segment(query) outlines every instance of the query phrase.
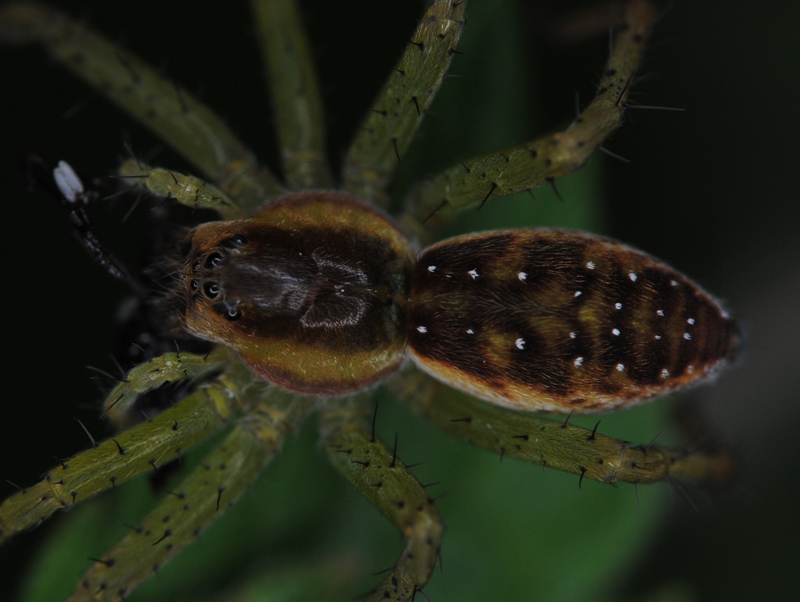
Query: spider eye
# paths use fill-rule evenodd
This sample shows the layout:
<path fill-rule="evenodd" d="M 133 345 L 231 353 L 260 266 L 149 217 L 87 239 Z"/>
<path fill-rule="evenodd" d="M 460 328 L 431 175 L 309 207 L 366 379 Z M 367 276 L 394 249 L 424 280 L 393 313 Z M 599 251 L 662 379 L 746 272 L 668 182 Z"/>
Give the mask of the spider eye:
<path fill-rule="evenodd" d="M 235 235 L 231 237 L 226 239 L 221 242 L 221 246 L 228 249 L 235 249 L 243 246 L 247 244 L 247 240 L 244 236 L 240 235 Z"/>
<path fill-rule="evenodd" d="M 193 290 L 197 290 L 199 286 L 198 280 L 196 279 L 192 279 L 190 283 L 190 285 Z"/>
<path fill-rule="evenodd" d="M 205 269 L 211 269 L 220 267 L 222 263 L 222 255 L 218 252 L 212 252 L 207 258 L 204 265 Z"/>
<path fill-rule="evenodd" d="M 235 305 L 231 305 L 225 302 L 220 302 L 213 306 L 214 311 L 230 322 L 234 322 L 242 318 L 242 311 Z"/>
<path fill-rule="evenodd" d="M 206 296 L 210 299 L 215 299 L 219 294 L 220 288 L 217 282 L 208 282 L 203 285 L 203 290 Z"/>

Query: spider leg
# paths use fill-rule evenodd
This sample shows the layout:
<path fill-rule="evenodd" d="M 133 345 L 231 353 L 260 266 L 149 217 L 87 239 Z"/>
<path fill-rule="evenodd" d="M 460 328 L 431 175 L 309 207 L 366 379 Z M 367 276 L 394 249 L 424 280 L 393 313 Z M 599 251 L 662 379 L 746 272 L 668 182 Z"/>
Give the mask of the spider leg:
<path fill-rule="evenodd" d="M 68 508 L 102 491 L 113 488 L 135 476 L 153 470 L 184 453 L 223 425 L 240 403 L 240 387 L 224 374 L 219 379 L 189 395 L 172 407 L 129 430 L 124 431 L 65 461 L 47 473 L 42 481 L 7 498 L 0 506 L 0 543 L 22 530 L 35 526 L 58 510 Z M 107 412 L 115 414 L 117 422 L 124 416 L 123 409 L 138 395 L 173 380 L 198 376 L 219 367 L 220 355 L 231 353 L 224 349 L 211 355 L 208 364 L 203 357 L 190 354 L 169 354 L 140 365 L 130 372 L 127 379 L 112 391 L 106 403 Z M 239 362 L 234 362 L 241 371 L 248 370 Z"/>
<path fill-rule="evenodd" d="M 197 467 L 165 497 L 159 505 L 85 573 L 71 600 L 82 600 L 89 596 L 98 600 L 121 600 L 140 583 L 158 571 L 165 563 L 200 536 L 201 532 L 238 499 L 257 477 L 265 465 L 275 457 L 286 435 L 296 430 L 313 406 L 313 401 L 272 388 L 258 403 L 256 410 L 240 420 L 228 435 L 205 456 Z"/>
<path fill-rule="evenodd" d="M 307 37 L 297 5 L 294 0 L 252 0 L 251 4 L 256 24 L 256 29 L 268 80 L 285 177 L 289 188 L 296 190 L 315 188 L 332 188 L 333 182 L 325 156 L 325 134 L 323 108 L 318 82 Z"/>
<path fill-rule="evenodd" d="M 729 481 L 736 470 L 736 462 L 730 454 L 720 449 L 679 450 L 653 445 L 643 446 L 605 436 L 597 432 L 597 427 L 588 429 L 570 424 L 568 420 L 554 421 L 532 413 L 501 408 L 460 392 L 450 390 L 440 383 L 426 377 L 416 380 L 406 380 L 405 387 L 417 388 L 412 395 L 404 394 L 416 412 L 445 431 L 478 446 L 501 453 L 505 457 L 512 457 L 602 482 L 655 483 L 672 477 L 702 483 L 713 484 Z"/>
<path fill-rule="evenodd" d="M 331 461 L 359 490 L 363 495 L 395 525 L 407 541 L 404 551 L 381 585 L 366 598 L 371 601 L 405 601 L 425 586 L 431 576 L 440 550 L 443 522 L 423 487 L 405 465 L 382 441 L 378 440 L 367 430 L 365 418 L 368 412 L 367 396 L 360 395 L 334 400 L 328 400 L 321 414 L 322 435 Z"/>
<path fill-rule="evenodd" d="M 182 352 L 168 353 L 136 366 L 129 371 L 126 376 L 109 394 L 104 403 L 104 413 L 112 423 L 116 429 L 120 430 L 129 426 L 127 416 L 131 412 L 138 397 L 165 384 L 187 379 L 200 379 L 223 369 L 231 354 L 227 349 L 218 346 L 209 355 L 205 356 Z"/>
<path fill-rule="evenodd" d="M 40 42 L 52 56 L 135 118 L 173 148 L 241 204 L 243 211 L 251 213 L 262 204 L 265 198 L 277 196 L 281 191 L 281 185 L 269 171 L 258 165 L 254 156 L 217 116 L 192 95 L 131 54 L 121 49 L 102 36 L 57 10 L 34 4 L 11 4 L 3 7 L 0 13 L 0 44 Z"/>
<path fill-rule="evenodd" d="M 529 142 L 502 149 L 466 160 L 424 181 L 409 194 L 405 202 L 416 219 L 435 225 L 444 223 L 469 205 L 545 185 L 579 168 L 610 134 L 619 127 L 623 120 L 628 96 L 654 16 L 654 9 L 650 4 L 641 0 L 632 0 L 626 5 L 621 26 L 615 36 L 612 55 L 598 87 L 595 98 L 565 130 L 537 138 Z"/>
<path fill-rule="evenodd" d="M 128 159 L 120 166 L 118 171 L 119 175 L 127 185 L 135 189 L 143 189 L 154 195 L 165 198 L 172 199 L 191 208 L 205 208 L 217 211 L 223 219 L 230 220 L 245 217 L 240 206 L 235 203 L 221 190 L 215 186 L 199 178 L 172 170 L 144 165 L 133 159 Z"/>
<path fill-rule="evenodd" d="M 436 0 L 423 17 L 410 42 L 363 122 L 351 145 L 344 163 L 343 174 L 345 190 L 385 206 L 389 203 L 384 191 L 445 76 L 464 26 L 465 1 Z"/>

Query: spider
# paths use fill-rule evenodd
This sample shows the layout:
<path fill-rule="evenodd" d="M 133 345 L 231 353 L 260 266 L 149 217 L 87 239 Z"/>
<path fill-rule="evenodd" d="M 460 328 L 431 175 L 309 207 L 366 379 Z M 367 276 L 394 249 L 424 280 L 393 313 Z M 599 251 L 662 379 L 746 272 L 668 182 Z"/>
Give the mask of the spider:
<path fill-rule="evenodd" d="M 142 472 L 150 472 L 221 427 L 228 430 L 189 476 L 115 548 L 100 557 L 75 594 L 120 599 L 174 555 L 239 496 L 292 432 L 313 413 L 318 417 L 324 446 L 335 466 L 402 531 L 407 547 L 369 598 L 405 600 L 426 586 L 439 555 L 442 525 L 436 506 L 391 445 L 387 447 L 375 434 L 369 400 L 380 382 L 404 397 L 418 413 L 446 431 L 492 451 L 603 481 L 651 482 L 672 475 L 702 481 L 725 477 L 726 457 L 705 451 L 689 453 L 657 447 L 637 448 L 565 421 L 546 421 L 530 411 L 590 413 L 627 405 L 711 377 L 736 354 L 738 334 L 723 308 L 689 280 L 647 256 L 605 239 L 561 231 L 517 230 L 461 237 L 424 250 L 412 240 L 430 241 L 459 210 L 544 185 L 577 168 L 620 123 L 653 12 L 646 2 L 628 2 L 596 99 L 564 133 L 461 162 L 410 190 L 398 222 L 385 217 L 393 174 L 448 67 L 463 27 L 466 3 L 438 1 L 429 8 L 345 158 L 341 178 L 333 178 L 325 164 L 317 95 L 295 6 L 287 2 L 254 2 L 257 24 L 267 55 L 293 60 L 268 67 L 283 157 L 284 183 L 259 166 L 213 114 L 185 91 L 67 18 L 32 5 L 6 7 L 0 15 L 3 37 L 23 32 L 40 40 L 180 151 L 206 179 L 126 160 L 119 172 L 126 185 L 217 211 L 227 221 L 203 223 L 183 239 L 169 291 L 159 303 L 171 319 L 168 332 L 181 329 L 219 344 L 207 355 L 176 351 L 143 363 L 109 394 L 105 411 L 113 424 L 124 425 L 136 396 L 167 381 L 193 379 L 199 388 L 171 408 L 58 465 L 40 484 L 10 497 L 0 511 L 3 538 Z M 268 299 L 246 283 L 253 272 L 278 291 Z M 531 322 L 516 315 L 525 306 L 550 308 Z M 650 353 L 659 340 L 677 350 Z"/>

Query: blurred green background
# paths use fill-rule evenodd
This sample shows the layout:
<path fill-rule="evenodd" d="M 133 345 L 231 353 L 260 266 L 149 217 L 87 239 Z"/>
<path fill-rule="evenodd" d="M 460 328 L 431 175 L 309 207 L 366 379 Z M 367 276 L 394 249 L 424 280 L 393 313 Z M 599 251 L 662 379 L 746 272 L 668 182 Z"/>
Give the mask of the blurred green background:
<path fill-rule="evenodd" d="M 784 598 L 797 589 L 798 486 L 792 476 L 792 460 L 800 456 L 800 384 L 797 303 L 800 293 L 800 207 L 794 200 L 794 145 L 800 131 L 796 110 L 800 84 L 792 75 L 800 54 L 800 10 L 794 2 L 774 2 L 759 10 L 749 1 L 670 2 L 654 33 L 634 98 L 643 104 L 684 108 L 685 112 L 637 111 L 606 146 L 632 163 L 597 156 L 579 175 L 558 183 L 563 203 L 544 191 L 517 201 L 495 201 L 474 216 L 483 228 L 520 219 L 532 225 L 588 224 L 672 263 L 724 300 L 749 331 L 745 358 L 714 385 L 690 392 L 724 441 L 740 450 L 742 477 L 724 492 L 688 491 L 698 513 L 668 484 L 641 489 L 640 505 L 632 488 L 585 483 L 579 491 L 576 478 L 499 458 L 440 435 L 388 400 L 380 407 L 379 432 L 390 441 L 398 432 L 401 454 L 424 482 L 441 482 L 430 490 L 447 523 L 442 565 L 425 591 L 433 600 L 592 599 L 724 600 Z M 0 48 L 0 179 L 7 208 L 2 230 L 6 251 L 3 341 L 12 355 L 2 363 L 6 387 L 0 424 L 0 477 L 25 486 L 60 459 L 88 446 L 77 417 L 99 438 L 108 432 L 95 415 L 106 383 L 94 381 L 87 365 L 113 370 L 114 311 L 126 291 L 93 266 L 73 239 L 67 219 L 43 195 L 27 195 L 17 161 L 28 149 L 92 173 L 106 174 L 125 156 L 124 142 L 155 163 L 181 165 L 161 144 L 34 48 Z M 371 574 L 391 564 L 402 545 L 393 529 L 330 468 L 309 426 L 239 505 L 139 595 L 200 599 L 195 586 L 211 598 L 288 600 L 348 598 L 378 582 Z M 607 40 L 568 49 L 539 45 L 547 9 L 587 3 L 471 0 L 465 38 L 445 90 L 429 119 L 406 169 L 426 174 L 473 153 L 525 140 L 567 122 L 574 115 L 575 95 L 587 103 L 607 54 Z M 115 4 L 91 0 L 58 4 L 163 69 L 217 110 L 258 154 L 275 166 L 277 151 L 246 6 L 206 2 L 144 2 Z M 420 2 L 327 2 L 303 1 L 323 83 L 333 160 L 340 160 L 359 121 L 408 38 L 422 10 Z M 145 483 L 100 498 L 88 511 L 64 514 L 0 549 L 0 591 L 15 597 L 26 567 L 38 566 L 36 599 L 58 599 L 78 579 L 86 557 L 103 554 L 93 532 L 114 542 L 137 517 L 136 498 L 151 504 Z M 604 433 L 645 443 L 667 424 L 668 403 L 602 419 Z M 102 235 L 121 254 L 135 257 L 142 211 L 123 224 L 124 206 L 93 211 Z M 57 547 L 45 561 L 36 555 L 51 545 Z"/>

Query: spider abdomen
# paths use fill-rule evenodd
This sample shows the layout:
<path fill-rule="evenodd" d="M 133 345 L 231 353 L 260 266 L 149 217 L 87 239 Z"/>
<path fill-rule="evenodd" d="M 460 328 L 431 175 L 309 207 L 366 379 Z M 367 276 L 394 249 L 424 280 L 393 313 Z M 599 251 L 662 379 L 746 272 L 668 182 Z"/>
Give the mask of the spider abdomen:
<path fill-rule="evenodd" d="M 404 354 L 402 315 L 411 254 L 406 237 L 383 214 L 341 193 L 309 192 L 290 195 L 268 205 L 251 219 L 205 223 L 190 233 L 180 280 L 183 319 L 187 329 L 201 338 L 225 344 L 237 350 L 256 372 L 285 389 L 310 394 L 340 394 L 363 389 L 398 368 Z"/>
<path fill-rule="evenodd" d="M 458 388 L 503 405 L 548 412 L 605 411 L 654 397 L 710 376 L 735 356 L 740 332 L 721 306 L 693 282 L 650 256 L 610 240 L 581 233 L 555 230 L 511 230 L 463 236 L 440 243 L 424 251 L 410 280 L 411 304 L 407 312 L 406 334 L 412 355 L 423 370 Z"/>

